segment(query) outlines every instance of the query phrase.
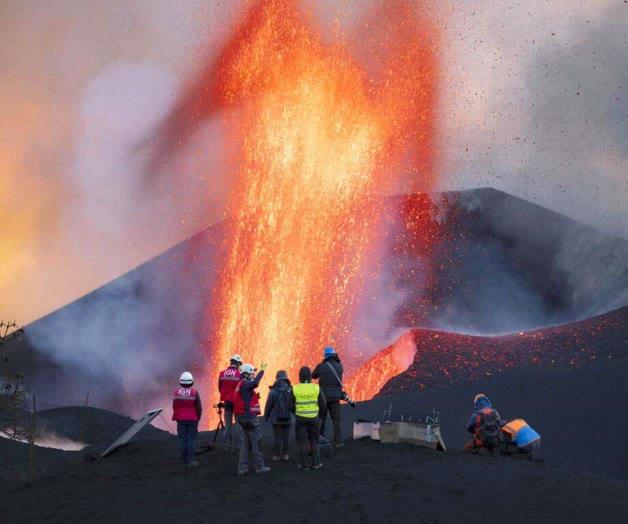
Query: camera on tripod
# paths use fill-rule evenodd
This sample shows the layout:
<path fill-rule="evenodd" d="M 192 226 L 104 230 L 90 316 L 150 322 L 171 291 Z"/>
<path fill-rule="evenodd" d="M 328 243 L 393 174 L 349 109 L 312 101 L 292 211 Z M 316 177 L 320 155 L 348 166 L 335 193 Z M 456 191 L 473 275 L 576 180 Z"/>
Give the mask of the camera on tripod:
<path fill-rule="evenodd" d="M 350 407 L 355 408 L 356 406 L 356 402 L 352 399 L 351 399 L 346 391 L 342 391 L 341 394 L 341 400 L 342 400 L 347 403 Z"/>

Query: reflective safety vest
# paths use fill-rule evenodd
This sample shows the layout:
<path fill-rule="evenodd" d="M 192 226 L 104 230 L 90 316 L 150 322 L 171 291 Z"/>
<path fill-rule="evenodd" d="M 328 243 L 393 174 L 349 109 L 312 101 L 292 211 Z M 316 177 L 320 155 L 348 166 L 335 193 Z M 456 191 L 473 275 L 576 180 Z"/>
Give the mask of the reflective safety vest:
<path fill-rule="evenodd" d="M 319 413 L 318 399 L 320 392 L 320 388 L 318 384 L 306 383 L 301 383 L 293 386 L 293 392 L 295 399 L 295 414 L 299 417 L 312 419 L 318 417 Z"/>
<path fill-rule="evenodd" d="M 199 417 L 196 408 L 196 400 L 198 393 L 195 388 L 179 387 L 173 391 L 173 414 L 172 419 L 176 421 L 198 421 Z"/>

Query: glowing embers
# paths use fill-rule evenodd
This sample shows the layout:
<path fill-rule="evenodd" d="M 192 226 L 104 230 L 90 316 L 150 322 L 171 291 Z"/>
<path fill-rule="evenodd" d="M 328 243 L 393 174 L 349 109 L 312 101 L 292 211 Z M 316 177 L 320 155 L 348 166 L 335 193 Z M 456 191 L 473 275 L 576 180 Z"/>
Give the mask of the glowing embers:
<path fill-rule="evenodd" d="M 625 348 L 628 343 L 628 307 L 607 314 L 580 322 L 539 330 L 504 336 L 484 337 L 424 330 L 412 330 L 399 340 L 413 340 L 416 350 L 412 364 L 394 376 L 381 389 L 382 394 L 418 391 L 441 385 L 460 383 L 486 376 L 492 376 L 508 370 L 534 367 L 579 366 L 600 358 L 612 358 L 624 356 Z M 357 371 L 355 388 L 361 387 L 360 376 L 366 377 L 366 385 L 370 384 L 368 378 L 371 369 L 380 370 L 384 374 L 399 364 L 390 362 L 394 354 L 391 346 L 374 357 Z M 349 392 L 354 396 L 358 395 L 358 388 Z"/>
<path fill-rule="evenodd" d="M 213 374 L 234 352 L 257 364 L 268 361 L 270 374 L 282 367 L 294 377 L 302 364 L 315 364 L 324 345 L 344 343 L 350 331 L 352 309 L 363 282 L 365 254 L 379 237 L 379 217 L 371 202 L 384 177 L 393 176 L 386 169 L 403 155 L 425 146 L 429 134 L 433 85 L 423 80 L 422 74 L 431 79 L 434 65 L 433 56 L 412 39 L 397 47 L 380 81 L 367 78 L 367 71 L 351 57 L 345 46 L 324 46 L 296 10 L 294 2 L 276 1 L 263 2 L 247 19 L 222 56 L 218 71 L 223 82 L 220 93 L 223 105 L 238 105 L 239 111 L 228 118 L 234 142 L 240 145 L 240 168 L 227 206 L 233 219 L 229 240 L 229 253 L 214 311 L 218 313 L 217 347 L 213 357 Z"/>
<path fill-rule="evenodd" d="M 392 345 L 384 349 L 371 358 L 354 373 L 349 381 L 345 384 L 348 391 L 354 400 L 361 401 L 370 399 L 376 395 L 389 380 L 406 370 L 412 364 L 416 351 L 414 332 L 410 331 L 401 337 Z"/>

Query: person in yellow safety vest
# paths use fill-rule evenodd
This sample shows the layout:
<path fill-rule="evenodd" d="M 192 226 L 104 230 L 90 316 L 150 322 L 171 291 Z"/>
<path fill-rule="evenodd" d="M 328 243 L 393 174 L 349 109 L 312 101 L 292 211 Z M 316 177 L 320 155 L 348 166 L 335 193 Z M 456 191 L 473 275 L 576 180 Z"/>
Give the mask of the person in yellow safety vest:
<path fill-rule="evenodd" d="M 320 411 L 325 409 L 326 405 L 325 397 L 318 384 L 312 384 L 312 373 L 309 367 L 305 366 L 299 370 L 299 379 L 300 383 L 293 386 L 289 399 L 289 410 L 295 414 L 295 428 L 296 438 L 299 450 L 299 460 L 298 467 L 305 470 L 311 469 L 320 469 L 323 465 L 320 460 L 320 455 L 318 442 L 320 429 Z M 311 467 L 308 459 L 308 455 L 311 455 Z"/>

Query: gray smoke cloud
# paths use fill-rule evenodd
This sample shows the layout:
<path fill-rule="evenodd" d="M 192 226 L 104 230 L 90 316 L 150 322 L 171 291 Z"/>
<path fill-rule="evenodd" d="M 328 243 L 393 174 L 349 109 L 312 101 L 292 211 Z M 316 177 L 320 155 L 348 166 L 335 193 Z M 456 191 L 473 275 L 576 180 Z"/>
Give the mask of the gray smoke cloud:
<path fill-rule="evenodd" d="M 448 331 L 488 335 L 509 333 L 577 320 L 604 313 L 628 304 L 628 241 L 607 235 L 553 212 L 521 200 L 495 192 L 473 191 L 460 193 L 453 207 L 451 200 L 440 204 L 439 220 L 444 220 L 458 231 L 461 225 L 447 222 L 452 220 L 450 213 L 455 206 L 472 212 L 474 239 L 471 243 L 460 242 L 457 247 L 459 256 L 455 268 L 457 283 L 442 304 L 441 310 L 428 325 Z"/>

